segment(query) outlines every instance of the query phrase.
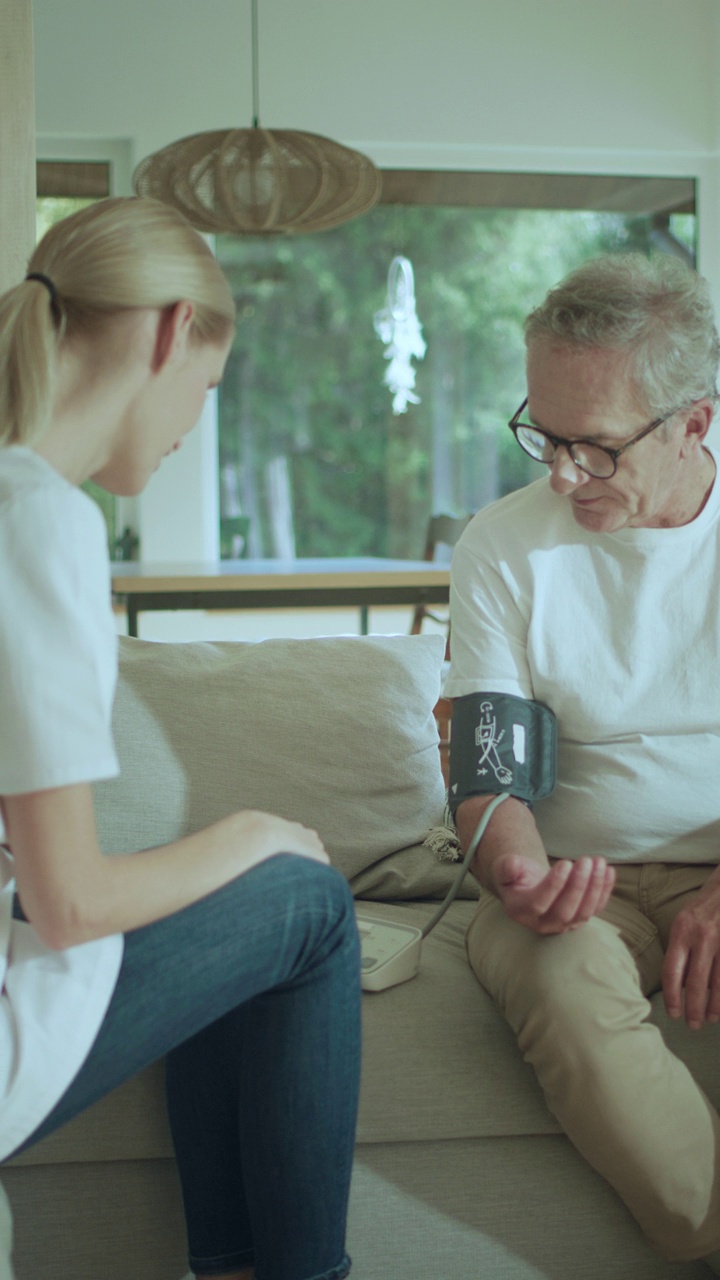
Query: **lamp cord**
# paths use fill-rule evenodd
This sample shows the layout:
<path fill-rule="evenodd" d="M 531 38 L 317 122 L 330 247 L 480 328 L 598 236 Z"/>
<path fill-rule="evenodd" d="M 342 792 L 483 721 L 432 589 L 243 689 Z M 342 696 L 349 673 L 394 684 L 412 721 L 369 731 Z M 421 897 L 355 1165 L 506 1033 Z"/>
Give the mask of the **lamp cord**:
<path fill-rule="evenodd" d="M 259 124 L 259 68 L 257 0 L 251 0 L 252 40 L 252 82 L 253 104 L 253 127 L 257 128 Z"/>

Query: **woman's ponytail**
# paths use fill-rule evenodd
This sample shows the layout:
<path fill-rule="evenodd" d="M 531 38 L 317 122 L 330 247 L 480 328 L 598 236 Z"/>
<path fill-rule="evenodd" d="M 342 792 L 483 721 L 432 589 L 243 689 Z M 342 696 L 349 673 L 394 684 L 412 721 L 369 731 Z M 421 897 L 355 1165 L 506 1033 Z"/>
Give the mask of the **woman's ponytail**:
<path fill-rule="evenodd" d="M 45 287 L 38 282 L 26 280 L 0 297 L 0 447 L 10 444 L 31 444 L 42 436 L 49 423 L 54 397 L 58 340 L 62 332 L 62 324 L 58 322 L 58 313 Z"/>

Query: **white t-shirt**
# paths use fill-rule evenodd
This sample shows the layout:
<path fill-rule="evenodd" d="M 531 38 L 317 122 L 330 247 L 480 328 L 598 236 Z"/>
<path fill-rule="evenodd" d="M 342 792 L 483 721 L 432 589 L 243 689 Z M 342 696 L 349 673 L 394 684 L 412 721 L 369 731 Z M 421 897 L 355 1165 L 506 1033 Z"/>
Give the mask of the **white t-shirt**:
<path fill-rule="evenodd" d="M 104 522 L 97 506 L 30 449 L 15 446 L 0 449 L 0 797 L 115 776 L 119 770 L 111 735 L 111 713 L 117 670 L 117 639 L 111 610 L 109 570 Z M 88 1054 L 109 1004 L 122 958 L 123 938 L 118 935 L 57 952 L 45 947 L 30 924 L 12 920 L 13 859 L 3 851 L 0 860 L 0 1157 L 5 1158 L 38 1126 L 66 1090 Z"/>
<path fill-rule="evenodd" d="M 505 692 L 546 703 L 558 719 L 558 783 L 553 795 L 535 805 L 536 820 L 550 856 L 603 855 L 614 861 L 720 863 L 720 481 L 716 482 L 704 509 L 692 523 L 672 529 L 625 529 L 613 534 L 588 533 L 575 522 L 568 499 L 554 494 L 545 478 L 482 510 L 468 526 L 454 552 L 451 589 L 452 661 L 445 692 L 450 698 L 477 691 Z"/>

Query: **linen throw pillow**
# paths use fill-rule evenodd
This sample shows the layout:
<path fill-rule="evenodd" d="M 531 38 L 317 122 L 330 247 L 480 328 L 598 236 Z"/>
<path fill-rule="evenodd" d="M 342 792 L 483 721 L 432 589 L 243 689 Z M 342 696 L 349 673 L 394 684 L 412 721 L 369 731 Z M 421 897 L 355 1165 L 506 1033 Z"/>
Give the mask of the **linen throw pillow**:
<path fill-rule="evenodd" d="M 96 808 L 101 843 L 106 852 L 126 852 L 167 842 L 240 808 L 256 808 L 301 822 L 319 831 L 333 863 L 350 879 L 396 851 L 422 843 L 430 828 L 443 822 L 444 790 L 433 709 L 439 695 L 445 640 L 435 635 L 213 643 L 155 643 L 121 637 L 120 674 L 112 719 L 122 776 L 95 785 Z M 432 869 L 432 855 L 423 851 L 422 862 Z"/>

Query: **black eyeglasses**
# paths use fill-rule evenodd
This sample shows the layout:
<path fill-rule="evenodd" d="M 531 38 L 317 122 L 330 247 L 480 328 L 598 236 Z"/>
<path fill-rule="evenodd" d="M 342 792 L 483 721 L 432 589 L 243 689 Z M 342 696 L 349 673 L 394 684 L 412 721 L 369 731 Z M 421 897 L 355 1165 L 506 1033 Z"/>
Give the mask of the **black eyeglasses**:
<path fill-rule="evenodd" d="M 520 416 L 528 402 L 527 397 L 508 424 L 521 448 L 532 458 L 551 466 L 560 447 L 565 448 L 576 467 L 593 477 L 606 479 L 612 477 L 617 469 L 617 460 L 624 452 L 679 412 L 679 407 L 653 421 L 622 446 L 617 448 L 606 447 L 583 440 L 573 440 L 557 437 L 528 423 L 520 421 Z"/>

